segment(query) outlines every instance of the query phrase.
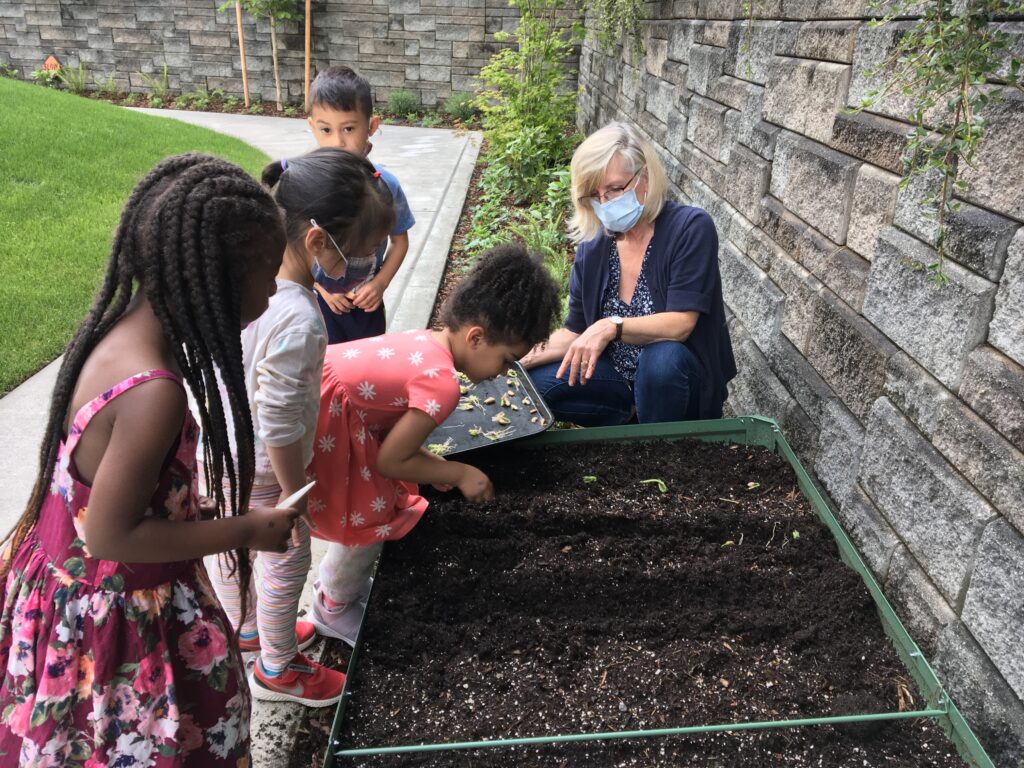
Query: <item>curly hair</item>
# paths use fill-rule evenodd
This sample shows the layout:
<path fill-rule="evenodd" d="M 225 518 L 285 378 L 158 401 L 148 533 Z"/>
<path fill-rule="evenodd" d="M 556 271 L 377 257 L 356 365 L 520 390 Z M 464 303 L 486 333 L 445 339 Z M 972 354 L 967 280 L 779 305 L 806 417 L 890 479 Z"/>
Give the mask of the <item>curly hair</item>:
<path fill-rule="evenodd" d="M 547 339 L 558 320 L 561 310 L 559 288 L 540 258 L 518 243 L 495 246 L 481 256 L 466 277 L 459 282 L 444 304 L 439 316 L 440 323 L 454 330 L 470 325 L 481 325 L 488 343 L 526 343 L 531 347 Z"/>
<path fill-rule="evenodd" d="M 40 453 L 37 478 L 25 511 L 7 538 L 13 554 L 35 524 L 52 477 L 76 383 L 89 355 L 123 315 L 138 290 L 148 299 L 195 401 L 201 421 L 207 487 L 217 500 L 217 514 L 246 512 L 255 472 L 254 436 L 246 389 L 240 336 L 241 290 L 238 275 L 245 273 L 260 243 L 274 242 L 285 248 L 284 224 L 278 207 L 266 190 L 244 170 L 224 160 L 201 154 L 185 154 L 165 159 L 137 184 L 122 212 L 103 281 L 90 310 L 66 350 L 55 385 Z M 242 582 L 243 610 L 251 571 L 247 550 L 238 549 L 231 558 Z M 223 401 L 217 382 L 218 373 L 224 384 L 233 423 L 238 457 L 233 459 Z M 224 499 L 223 480 L 228 479 L 229 499 Z M 8 559 L 1 568 L 5 575 L 11 563 Z"/>

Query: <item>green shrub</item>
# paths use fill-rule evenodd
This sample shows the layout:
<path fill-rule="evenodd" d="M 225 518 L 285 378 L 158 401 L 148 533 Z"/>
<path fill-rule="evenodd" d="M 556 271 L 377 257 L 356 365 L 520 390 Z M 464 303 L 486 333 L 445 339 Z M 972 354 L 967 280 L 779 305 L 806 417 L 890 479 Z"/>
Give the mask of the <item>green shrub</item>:
<path fill-rule="evenodd" d="M 148 100 L 148 104 L 150 108 L 162 108 L 165 106 L 165 102 L 163 98 L 159 96 L 155 95 L 150 95 Z"/>
<path fill-rule="evenodd" d="M 391 91 L 388 98 L 388 109 L 389 113 L 395 116 L 407 116 L 410 114 L 416 115 L 420 108 L 419 97 L 411 91 L 402 89 Z"/>
<path fill-rule="evenodd" d="M 0 77 L 4 78 L 15 79 L 19 78 L 19 70 L 11 64 L 0 62 Z"/>
<path fill-rule="evenodd" d="M 231 111 L 235 109 L 242 103 L 241 99 L 233 95 L 225 97 L 223 102 L 223 106 L 225 110 Z"/>
<path fill-rule="evenodd" d="M 162 69 L 162 74 L 149 74 L 140 72 L 138 73 L 143 82 L 150 88 L 152 96 L 157 98 L 162 102 L 168 95 L 169 91 L 168 70 L 165 62 Z"/>
<path fill-rule="evenodd" d="M 57 88 L 61 84 L 60 69 L 49 70 L 42 68 L 32 71 L 32 78 L 36 83 L 46 87 Z"/>
<path fill-rule="evenodd" d="M 57 71 L 57 76 L 64 85 L 67 90 L 77 95 L 82 95 L 87 91 L 88 75 L 88 71 L 85 62 L 80 62 L 77 68 L 62 68 Z"/>
<path fill-rule="evenodd" d="M 102 79 L 94 76 L 94 81 L 96 85 L 97 91 L 100 95 L 109 98 L 115 97 L 119 92 L 118 84 L 112 74 Z"/>
<path fill-rule="evenodd" d="M 181 94 L 172 101 L 173 108 L 181 110 L 189 109 L 192 103 L 192 99 L 190 94 Z"/>
<path fill-rule="evenodd" d="M 517 47 L 500 50 L 480 72 L 483 89 L 475 102 L 483 113 L 483 126 L 491 147 L 487 160 L 508 167 L 507 190 L 519 203 L 544 190 L 549 181 L 548 169 L 566 165 L 575 146 L 576 138 L 573 132 L 576 92 L 566 87 L 570 54 L 584 32 L 580 25 L 566 26 L 560 14 L 566 7 L 567 0 L 512 0 L 511 4 L 520 9 L 520 19 L 515 34 Z M 497 39 L 508 39 L 507 35 L 499 33 Z"/>
<path fill-rule="evenodd" d="M 467 92 L 454 92 L 445 101 L 443 107 L 444 113 L 455 119 L 459 120 L 464 123 L 472 121 L 478 114 L 474 96 Z"/>
<path fill-rule="evenodd" d="M 295 106 L 289 105 L 284 108 L 283 112 L 284 116 L 289 117 L 297 117 L 299 114 L 299 110 Z"/>
<path fill-rule="evenodd" d="M 434 128 L 442 124 L 442 119 L 435 113 L 427 113 L 421 118 L 420 123 L 424 128 Z"/>
<path fill-rule="evenodd" d="M 123 106 L 133 106 L 137 103 L 139 98 L 139 94 L 128 92 L 122 101 Z"/>

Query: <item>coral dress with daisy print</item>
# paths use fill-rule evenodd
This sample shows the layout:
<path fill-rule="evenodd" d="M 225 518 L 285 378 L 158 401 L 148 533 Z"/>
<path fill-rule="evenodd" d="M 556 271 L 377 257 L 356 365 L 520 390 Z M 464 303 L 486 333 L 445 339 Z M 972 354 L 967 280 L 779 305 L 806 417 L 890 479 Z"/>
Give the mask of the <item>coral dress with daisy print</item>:
<path fill-rule="evenodd" d="M 439 425 L 457 408 L 460 392 L 452 355 L 425 330 L 412 330 L 328 346 L 323 372 L 320 410 L 310 475 L 318 482 L 310 493 L 308 507 L 313 524 L 312 533 L 319 538 L 354 547 L 403 537 L 416 525 L 427 506 L 416 485 L 382 477 L 376 469 L 379 444 L 393 425 L 411 408 L 425 412 Z"/>
<path fill-rule="evenodd" d="M 117 766 L 121 768 L 182 768 L 186 766 L 249 766 L 249 698 L 240 657 L 220 605 L 212 592 L 201 560 L 166 563 L 124 563 L 90 558 L 82 535 L 91 489 L 77 478 L 71 459 L 80 437 L 93 416 L 121 393 L 155 378 L 181 379 L 170 372 L 155 370 L 134 375 L 88 403 L 76 415 L 68 438 L 60 447 L 52 484 L 34 526 L 15 554 L 4 585 L 0 632 L 0 710 L 0 765 L 36 768 Z M 182 431 L 155 488 L 146 515 L 186 523 L 199 518 L 194 459 L 200 430 L 190 413 L 186 413 Z"/>

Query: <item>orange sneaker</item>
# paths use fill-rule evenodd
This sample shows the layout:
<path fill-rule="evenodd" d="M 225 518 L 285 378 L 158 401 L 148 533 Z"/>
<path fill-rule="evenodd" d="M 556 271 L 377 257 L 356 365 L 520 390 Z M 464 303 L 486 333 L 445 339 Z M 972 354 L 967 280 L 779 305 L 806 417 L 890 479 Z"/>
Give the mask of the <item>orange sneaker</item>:
<path fill-rule="evenodd" d="M 330 669 L 310 660 L 299 652 L 282 673 L 270 677 L 263 669 L 262 661 L 257 661 L 249 678 L 250 687 L 253 698 L 264 701 L 283 701 L 300 703 L 313 707 L 324 707 L 335 703 L 340 699 L 345 681 L 345 674 L 336 670 Z"/>
<path fill-rule="evenodd" d="M 316 629 L 313 623 L 299 620 L 296 624 L 295 630 L 298 643 L 298 650 L 303 651 L 312 645 L 316 639 Z M 239 646 L 242 653 L 260 652 L 261 646 L 258 634 L 250 638 L 239 637 Z"/>

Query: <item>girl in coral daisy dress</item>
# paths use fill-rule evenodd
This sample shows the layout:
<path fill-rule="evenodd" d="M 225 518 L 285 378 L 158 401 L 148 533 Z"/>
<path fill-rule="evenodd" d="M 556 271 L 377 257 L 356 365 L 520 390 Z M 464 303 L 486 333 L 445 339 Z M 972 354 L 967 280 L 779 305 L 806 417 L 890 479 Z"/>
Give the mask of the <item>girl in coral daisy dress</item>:
<path fill-rule="evenodd" d="M 457 406 L 460 394 L 457 370 L 475 382 L 495 377 L 547 336 L 560 310 L 558 289 L 543 265 L 519 246 L 503 246 L 486 253 L 453 292 L 441 312 L 441 330 L 417 330 L 390 334 L 327 347 L 321 391 L 321 401 L 311 473 L 317 483 L 307 500 L 313 535 L 332 542 L 321 564 L 311 619 L 320 633 L 354 644 L 370 583 L 370 573 L 384 541 L 402 538 L 416 525 L 428 505 L 415 484 L 427 482 L 444 491 L 457 487 L 469 501 L 484 501 L 494 497 L 490 479 L 476 467 L 435 456 L 421 447 L 429 435 Z"/>

